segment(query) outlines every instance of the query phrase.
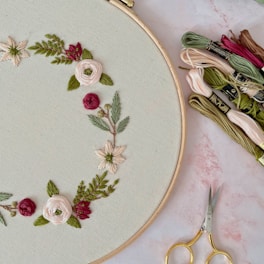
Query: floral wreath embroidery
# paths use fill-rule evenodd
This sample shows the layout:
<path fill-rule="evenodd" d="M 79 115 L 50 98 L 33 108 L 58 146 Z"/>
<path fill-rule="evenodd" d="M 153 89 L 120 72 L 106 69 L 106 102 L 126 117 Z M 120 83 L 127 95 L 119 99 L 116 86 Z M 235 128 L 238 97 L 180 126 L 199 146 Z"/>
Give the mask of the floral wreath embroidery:
<path fill-rule="evenodd" d="M 23 42 L 16 43 L 14 39 L 13 38 L 9 36 L 7 40 L 7 43 L 0 42 L 0 50 L 1 54 L 3 52 L 2 56 L 0 57 L 0 61 L 4 61 L 11 60 L 15 66 L 19 66 L 20 63 L 22 58 L 26 58 L 30 56 L 30 55 L 26 49 L 25 49 L 27 45 L 28 41 L 27 40 L 21 41 Z"/>
<path fill-rule="evenodd" d="M 111 104 L 105 104 L 102 108 L 98 95 L 94 93 L 88 93 L 83 99 L 83 105 L 88 110 L 92 110 L 99 109 L 96 115 L 90 114 L 88 116 L 91 123 L 98 128 L 111 134 L 113 140 L 108 140 L 102 148 L 95 151 L 95 153 L 101 160 L 98 166 L 98 170 L 107 169 L 102 175 L 96 175 L 86 187 L 83 180 L 79 183 L 75 197 L 71 203 L 65 196 L 61 195 L 56 185 L 50 180 L 47 185 L 47 192 L 50 197 L 43 208 L 42 213 L 34 222 L 35 227 L 47 224 L 51 222 L 56 225 L 66 223 L 77 228 L 81 228 L 80 220 L 88 219 L 92 211 L 90 207 L 92 202 L 108 196 L 115 191 L 115 187 L 120 182 L 117 178 L 111 185 L 106 178 L 108 171 L 114 175 L 117 171 L 119 165 L 125 161 L 125 157 L 122 155 L 127 146 L 116 146 L 116 139 L 117 135 L 125 130 L 130 120 L 129 115 L 121 120 L 121 100 L 118 92 L 115 93 Z M 46 34 L 48 41 L 36 42 L 34 46 L 28 48 L 34 50 L 36 54 L 42 54 L 46 56 L 55 56 L 55 59 L 50 63 L 55 64 L 70 64 L 74 61 L 78 62 L 74 74 L 70 79 L 68 85 L 68 90 L 78 89 L 81 85 L 88 86 L 100 81 L 103 85 L 113 85 L 112 79 L 106 74 L 102 72 L 102 65 L 93 59 L 91 52 L 83 48 L 79 42 L 76 45 L 70 44 L 67 50 L 64 46 L 64 41 L 55 35 Z M 9 212 L 12 217 L 16 216 L 17 212 L 24 216 L 30 216 L 34 214 L 36 210 L 36 203 L 29 198 L 25 198 L 19 202 L 14 201 L 10 204 L 1 204 L 14 195 L 4 192 L 0 192 L 0 223 L 6 226 L 6 222 L 1 212 L 1 209 Z M 18 44 L 9 36 L 7 43 L 0 43 L 0 52 L 4 52 L 0 61 L 12 60 L 13 64 L 18 66 L 22 58 L 31 56 L 25 49 L 28 41 L 23 41 Z"/>
<path fill-rule="evenodd" d="M 106 170 L 101 176 L 97 175 L 93 179 L 86 187 L 84 181 L 81 181 L 77 189 L 77 191 L 72 203 L 64 196 L 60 194 L 59 190 L 55 184 L 51 181 L 48 182 L 47 187 L 47 192 L 50 198 L 47 201 L 43 208 L 42 215 L 37 218 L 34 223 L 35 226 L 39 226 L 47 224 L 51 222 L 56 225 L 67 223 L 67 224 L 76 228 L 81 228 L 80 220 L 84 220 L 89 218 L 92 212 L 90 208 L 91 202 L 99 199 L 108 197 L 112 193 L 115 191 L 115 186 L 119 183 L 119 179 L 116 179 L 112 184 L 108 184 L 110 180 L 106 180 L 107 172 Z"/>
<path fill-rule="evenodd" d="M 103 72 L 103 67 L 101 63 L 93 59 L 92 53 L 88 49 L 83 49 L 79 41 L 76 45 L 72 44 L 69 45 L 68 49 L 65 48 L 65 44 L 64 40 L 61 40 L 57 35 L 53 34 L 46 34 L 47 41 L 43 40 L 40 42 L 36 42 L 35 45 L 29 47 L 30 50 L 34 50 L 36 54 L 41 54 L 47 57 L 51 56 L 55 57 L 53 61 L 50 62 L 53 64 L 66 64 L 64 65 L 72 64 L 73 61 L 77 62 L 74 75 L 72 75 L 68 83 L 68 90 L 73 90 L 78 88 L 81 86 L 90 86 L 98 82 L 99 82 L 105 85 L 113 85 L 113 82 L 110 76 L 104 73 Z"/>

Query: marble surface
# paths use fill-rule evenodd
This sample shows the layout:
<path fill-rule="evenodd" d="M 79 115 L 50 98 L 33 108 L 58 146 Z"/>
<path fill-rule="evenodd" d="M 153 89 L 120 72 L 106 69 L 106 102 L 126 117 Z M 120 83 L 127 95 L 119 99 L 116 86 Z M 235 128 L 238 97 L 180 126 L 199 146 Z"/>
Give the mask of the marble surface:
<path fill-rule="evenodd" d="M 185 71 L 177 70 L 186 103 L 186 121 L 187 133 L 185 150 L 182 165 L 174 189 L 165 205 L 158 216 L 145 232 L 122 251 L 105 262 L 107 264 L 158 264 L 164 262 L 164 255 L 171 244 L 177 241 L 188 240 L 194 236 L 201 224 L 206 205 L 209 184 L 215 188 L 223 184 L 220 199 L 215 211 L 213 232 L 215 240 L 217 246 L 226 250 L 232 255 L 234 263 L 245 264 L 258 264 L 262 263 L 264 240 L 264 227 L 263 223 L 264 213 L 264 168 L 256 162 L 254 157 L 239 145 L 231 140 L 217 125 L 194 110 L 187 104 L 187 98 L 191 92 L 185 80 Z M 221 34 L 227 34 L 230 28 L 237 34 L 242 30 L 247 28 L 258 43 L 264 45 L 262 30 L 264 11 L 264 6 L 252 0 L 229 1 L 225 0 L 190 0 L 186 1 L 176 0 L 137 0 L 134 10 L 137 14 L 153 32 L 167 51 L 175 67 L 183 64 L 178 57 L 181 47 L 180 38 L 184 32 L 191 30 L 216 40 L 220 38 Z M 197 258 L 195 263 L 203 263 L 206 255 L 210 249 L 205 236 L 195 248 Z"/>

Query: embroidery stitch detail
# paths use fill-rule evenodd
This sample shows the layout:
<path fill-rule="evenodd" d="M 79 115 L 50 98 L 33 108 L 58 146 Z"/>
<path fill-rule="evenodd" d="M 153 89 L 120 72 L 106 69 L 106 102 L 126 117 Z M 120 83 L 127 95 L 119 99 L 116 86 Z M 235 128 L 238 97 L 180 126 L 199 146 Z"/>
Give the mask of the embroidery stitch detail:
<path fill-rule="evenodd" d="M 4 61 L 11 60 L 15 66 L 19 66 L 21 59 L 29 57 L 31 55 L 25 49 L 27 45 L 28 41 L 26 40 L 22 41 L 17 44 L 13 38 L 9 36 L 7 40 L 7 43 L 0 42 L 0 52 L 3 52 L 2 56 L 0 57 L 0 61 Z"/>
<path fill-rule="evenodd" d="M 84 181 L 81 181 L 77 188 L 77 192 L 73 201 L 73 205 L 71 205 L 70 201 L 64 196 L 60 194 L 59 190 L 55 184 L 51 181 L 48 182 L 47 187 L 47 192 L 50 198 L 47 201 L 43 208 L 42 215 L 37 218 L 34 223 L 35 226 L 40 226 L 45 225 L 49 223 L 56 225 L 67 223 L 67 224 L 76 228 L 81 228 L 81 224 L 79 220 L 84 220 L 89 218 L 92 212 L 90 208 L 90 204 L 91 202 L 99 199 L 108 197 L 112 193 L 115 191 L 115 186 L 119 183 L 119 179 L 117 179 L 111 184 L 109 184 L 109 180 L 106 179 L 107 171 L 106 171 L 100 176 L 96 175 L 89 184 L 85 187 Z"/>
<path fill-rule="evenodd" d="M 17 201 L 14 201 L 10 204 L 0 204 L 0 208 L 1 208 L 9 212 L 11 217 L 17 216 L 16 215 L 17 211 L 23 216 L 29 216 L 33 215 L 36 209 L 36 205 L 31 199 L 27 198 L 26 198 L 17 203 Z M 0 192 L 0 202 L 5 201 L 12 197 L 13 195 L 9 193 Z M 0 223 L 1 223 L 6 226 L 7 226 L 7 224 L 1 212 L 0 213 Z"/>
<path fill-rule="evenodd" d="M 46 34 L 47 41 L 43 40 L 40 42 L 36 42 L 35 45 L 29 47 L 30 50 L 34 50 L 36 54 L 42 54 L 47 57 L 51 56 L 55 57 L 53 61 L 50 62 L 53 64 L 72 64 L 73 60 L 77 62 L 77 64 L 74 75 L 72 75 L 68 83 L 68 90 L 74 90 L 82 86 L 89 86 L 99 82 L 105 85 L 114 85 L 111 77 L 104 73 L 102 65 L 97 61 L 93 59 L 92 53 L 88 50 L 83 48 L 78 41 L 76 45 L 70 44 L 68 49 L 65 48 L 65 42 L 58 37 L 57 35 L 53 34 Z"/>
<path fill-rule="evenodd" d="M 97 116 L 93 115 L 88 115 L 89 118 L 92 124 L 97 127 L 104 131 L 112 133 L 113 138 L 112 143 L 109 139 L 103 148 L 95 151 L 95 154 L 101 159 L 100 163 L 97 168 L 101 170 L 107 168 L 113 175 L 118 171 L 118 166 L 126 160 L 122 154 L 127 146 L 116 146 L 116 135 L 124 131 L 127 126 L 129 122 L 129 116 L 120 121 L 121 113 L 121 106 L 120 97 L 117 91 L 114 96 L 111 104 L 107 104 L 103 107 L 105 108 L 99 107 L 100 109 L 97 114 Z"/>

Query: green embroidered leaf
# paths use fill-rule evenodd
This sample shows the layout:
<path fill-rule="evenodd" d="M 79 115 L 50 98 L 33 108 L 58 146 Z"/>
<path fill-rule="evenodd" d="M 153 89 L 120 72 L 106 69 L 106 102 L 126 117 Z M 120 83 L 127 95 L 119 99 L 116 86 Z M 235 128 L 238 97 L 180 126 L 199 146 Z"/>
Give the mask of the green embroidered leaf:
<path fill-rule="evenodd" d="M 0 223 L 6 226 L 7 226 L 7 225 L 2 214 L 0 212 Z"/>
<path fill-rule="evenodd" d="M 129 116 L 127 117 L 121 121 L 119 123 L 117 129 L 117 133 L 120 133 L 124 131 L 128 124 L 130 119 Z"/>
<path fill-rule="evenodd" d="M 50 63 L 55 64 L 72 64 L 73 61 L 65 56 L 60 56 L 62 57 L 55 57 L 55 59 Z"/>
<path fill-rule="evenodd" d="M 112 86 L 114 84 L 113 81 L 110 76 L 104 73 L 102 73 L 102 74 L 99 81 L 104 85 Z"/>
<path fill-rule="evenodd" d="M 121 113 L 121 106 L 119 94 L 120 93 L 116 92 L 113 98 L 113 100 L 111 110 L 111 116 L 112 120 L 114 123 L 115 124 L 119 121 Z"/>
<path fill-rule="evenodd" d="M 79 221 L 75 216 L 71 215 L 72 216 L 68 219 L 67 224 L 69 224 L 69 225 L 74 227 L 77 228 L 81 228 L 81 225 Z"/>
<path fill-rule="evenodd" d="M 68 84 L 68 91 L 74 90 L 80 87 L 80 83 L 79 82 L 76 78 L 75 75 L 72 75 L 72 76 L 69 81 Z"/>
<path fill-rule="evenodd" d="M 109 126 L 102 118 L 92 115 L 88 115 L 89 118 L 92 124 L 101 129 L 105 131 L 110 131 L 110 127 Z"/>
<path fill-rule="evenodd" d="M 39 216 L 36 220 L 35 220 L 33 224 L 35 225 L 33 226 L 41 226 L 49 223 L 49 221 L 42 216 L 44 215 Z"/>
<path fill-rule="evenodd" d="M 85 193 L 85 189 L 86 189 L 84 182 L 85 181 L 81 181 L 77 188 L 77 193 L 73 201 L 74 205 L 78 204 L 81 200 Z"/>
<path fill-rule="evenodd" d="M 93 178 L 91 183 L 89 183 L 84 197 L 83 200 L 91 202 L 92 201 L 108 197 L 109 195 L 115 191 L 115 187 L 119 182 L 119 180 L 115 180 L 113 184 L 112 185 L 108 185 L 109 180 L 107 180 L 105 179 L 107 175 L 108 172 L 106 171 L 100 176 L 101 175 L 97 175 Z"/>
<path fill-rule="evenodd" d="M 58 195 L 59 194 L 59 190 L 55 184 L 50 180 L 47 185 L 47 192 L 50 197 L 54 195 Z"/>
<path fill-rule="evenodd" d="M 87 59 L 93 59 L 92 53 L 88 50 L 87 49 L 83 49 L 82 54 L 82 60 Z"/>
<path fill-rule="evenodd" d="M 36 42 L 35 45 L 29 47 L 28 49 L 33 50 L 35 50 L 35 54 L 42 54 L 48 57 L 49 56 L 60 55 L 63 53 L 64 49 L 64 41 L 54 34 L 46 34 L 45 36 L 48 40 L 49 41 L 44 41 L 44 40 L 40 43 L 41 42 Z"/>
<path fill-rule="evenodd" d="M 12 198 L 12 194 L 8 193 L 0 192 L 0 201 L 8 200 L 11 196 Z"/>
<path fill-rule="evenodd" d="M 115 186 L 119 183 L 119 179 L 115 180 L 112 184 L 108 184 L 109 180 L 105 179 L 108 173 L 106 170 L 101 176 L 97 174 L 87 186 L 85 186 L 83 181 L 82 180 L 77 189 L 77 193 L 74 199 L 74 204 L 76 204 L 81 201 L 87 201 L 89 202 L 103 198 L 105 198 L 115 191 Z"/>

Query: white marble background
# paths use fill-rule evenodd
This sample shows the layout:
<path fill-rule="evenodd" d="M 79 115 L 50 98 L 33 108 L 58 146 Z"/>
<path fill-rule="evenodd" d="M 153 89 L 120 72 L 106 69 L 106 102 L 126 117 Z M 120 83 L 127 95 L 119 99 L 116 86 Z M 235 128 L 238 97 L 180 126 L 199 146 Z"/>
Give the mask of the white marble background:
<path fill-rule="evenodd" d="M 242 264 L 261 264 L 263 259 L 264 237 L 264 168 L 255 161 L 254 157 L 232 140 L 216 125 L 210 120 L 204 117 L 190 107 L 187 103 L 190 90 L 185 80 L 185 72 L 178 70 L 178 74 L 181 82 L 186 104 L 187 141 L 181 169 L 174 189 L 168 201 L 159 215 L 150 227 L 137 239 L 121 252 L 105 262 L 107 264 L 159 264 L 164 262 L 164 255 L 171 244 L 177 241 L 188 240 L 194 236 L 200 226 L 203 219 L 209 185 L 216 187 L 223 184 L 223 190 L 214 215 L 214 235 L 217 246 L 229 251 L 235 263 Z M 158 38 L 167 51 L 175 67 L 183 64 L 179 58 L 179 52 L 181 48 L 180 37 L 187 31 L 191 30 L 216 40 L 231 29 L 238 34 L 240 30 L 248 29 L 256 41 L 264 46 L 263 26 L 264 6 L 252 0 L 184 0 L 137 0 L 134 10 Z M 206 255 L 210 249 L 206 239 L 202 239 L 195 249 L 197 258 L 195 263 L 203 263 Z"/>

